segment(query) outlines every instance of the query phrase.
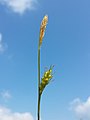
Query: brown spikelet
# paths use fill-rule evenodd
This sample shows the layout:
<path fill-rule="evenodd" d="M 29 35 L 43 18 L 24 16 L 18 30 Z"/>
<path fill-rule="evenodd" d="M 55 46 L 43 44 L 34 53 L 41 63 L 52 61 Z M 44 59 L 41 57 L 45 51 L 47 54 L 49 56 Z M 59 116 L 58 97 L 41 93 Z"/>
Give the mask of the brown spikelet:
<path fill-rule="evenodd" d="M 43 38 L 45 33 L 46 26 L 48 21 L 48 17 L 49 16 L 45 15 L 41 23 L 40 30 L 40 32 L 39 43 L 41 46 Z"/>

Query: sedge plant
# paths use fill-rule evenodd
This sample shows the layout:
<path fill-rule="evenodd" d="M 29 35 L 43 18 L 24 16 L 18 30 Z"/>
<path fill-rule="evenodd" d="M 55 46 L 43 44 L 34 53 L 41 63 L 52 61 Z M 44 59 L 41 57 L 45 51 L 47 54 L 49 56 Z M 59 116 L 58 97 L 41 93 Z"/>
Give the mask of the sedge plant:
<path fill-rule="evenodd" d="M 46 26 L 48 22 L 48 17 L 49 16 L 45 15 L 41 23 L 40 30 L 39 38 L 38 49 L 38 107 L 37 114 L 38 120 L 40 120 L 40 102 L 43 91 L 47 85 L 48 85 L 53 77 L 52 71 L 53 67 L 54 66 L 50 66 L 50 68 L 44 72 L 44 73 L 41 79 L 40 76 L 40 64 L 41 66 L 40 58 L 40 54 L 42 43 L 44 37 Z"/>

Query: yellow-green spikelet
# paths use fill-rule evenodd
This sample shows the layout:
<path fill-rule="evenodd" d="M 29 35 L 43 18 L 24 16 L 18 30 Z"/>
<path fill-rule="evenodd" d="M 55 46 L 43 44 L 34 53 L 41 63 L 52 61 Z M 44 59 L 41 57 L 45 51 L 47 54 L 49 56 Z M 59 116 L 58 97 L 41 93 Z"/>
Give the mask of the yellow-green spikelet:
<path fill-rule="evenodd" d="M 53 77 L 52 72 L 53 66 L 51 66 L 50 69 L 45 72 L 41 80 L 40 87 L 40 93 L 41 95 L 43 91 L 46 86 L 47 85 L 48 85 L 50 81 Z"/>

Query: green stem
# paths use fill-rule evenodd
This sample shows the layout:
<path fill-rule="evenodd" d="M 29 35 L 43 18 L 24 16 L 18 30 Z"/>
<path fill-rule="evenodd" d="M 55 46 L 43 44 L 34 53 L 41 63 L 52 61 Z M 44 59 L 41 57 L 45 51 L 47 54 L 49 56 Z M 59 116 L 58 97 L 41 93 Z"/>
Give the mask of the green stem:
<path fill-rule="evenodd" d="M 40 99 L 41 98 L 40 91 L 40 45 L 38 45 L 38 120 L 40 120 Z"/>
<path fill-rule="evenodd" d="M 38 102 L 38 120 L 40 120 L 40 103 L 41 95 L 39 93 Z"/>

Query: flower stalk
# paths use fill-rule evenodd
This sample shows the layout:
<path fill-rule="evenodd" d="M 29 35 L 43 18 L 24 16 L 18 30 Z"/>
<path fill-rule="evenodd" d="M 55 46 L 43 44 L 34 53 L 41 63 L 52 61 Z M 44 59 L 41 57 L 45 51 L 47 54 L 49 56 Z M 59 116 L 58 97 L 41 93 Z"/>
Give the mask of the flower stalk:
<path fill-rule="evenodd" d="M 49 16 L 45 15 L 41 23 L 40 30 L 39 40 L 38 47 L 38 111 L 37 112 L 38 120 L 40 120 L 40 102 L 42 93 L 45 87 L 48 85 L 52 78 L 53 77 L 52 72 L 53 66 L 51 66 L 49 70 L 46 71 L 40 81 L 40 62 L 41 64 L 40 59 L 40 53 L 41 47 L 45 32 L 46 26 L 48 21 L 48 17 Z"/>
<path fill-rule="evenodd" d="M 40 91 L 39 87 L 40 83 L 40 47 L 38 47 L 38 116 L 38 120 L 40 120 L 40 92 L 39 91 Z"/>

